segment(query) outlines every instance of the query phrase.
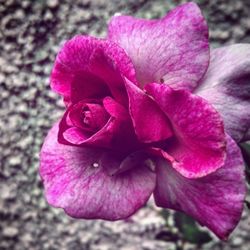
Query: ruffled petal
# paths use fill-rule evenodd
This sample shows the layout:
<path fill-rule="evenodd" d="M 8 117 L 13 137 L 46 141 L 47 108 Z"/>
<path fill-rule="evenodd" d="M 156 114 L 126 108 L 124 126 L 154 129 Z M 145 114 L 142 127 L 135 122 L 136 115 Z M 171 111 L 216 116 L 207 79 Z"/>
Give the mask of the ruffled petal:
<path fill-rule="evenodd" d="M 172 125 L 175 137 L 166 141 L 163 148 L 169 155 L 173 156 L 176 162 L 173 166 L 184 176 L 188 178 L 195 178 L 204 176 L 215 171 L 224 164 L 225 156 L 225 150 L 226 142 L 223 123 L 219 114 L 214 108 L 203 99 L 190 93 L 189 91 L 183 90 L 174 90 L 166 85 L 164 84 L 159 84 L 153 83 L 145 86 L 146 91 L 153 97 L 168 118 Z"/>
<path fill-rule="evenodd" d="M 212 50 L 211 53 L 211 61 L 207 72 L 202 82 L 195 92 L 202 97 L 210 102 L 219 112 L 223 118 L 226 130 L 231 137 L 238 142 L 248 140 L 250 139 L 250 60 L 250 44 L 236 44 Z"/>
<path fill-rule="evenodd" d="M 157 205 L 166 208 L 170 208 L 175 210 L 184 212 L 193 217 L 203 225 L 207 227 L 215 233 L 220 238 L 225 240 L 234 229 L 239 221 L 242 213 L 244 199 L 246 191 L 243 160 L 239 149 L 233 140 L 228 137 L 227 154 L 225 165 L 212 174 L 198 179 L 187 179 L 174 170 L 165 160 L 159 160 L 157 167 L 157 185 L 154 195 Z"/>
<path fill-rule="evenodd" d="M 95 132 L 102 128 L 107 122 L 109 118 L 109 114 L 108 114 L 103 106 L 97 103 L 92 103 L 80 102 L 76 104 L 75 104 L 68 113 L 67 118 L 67 123 L 69 126 L 71 125 L 89 132 Z"/>
<path fill-rule="evenodd" d="M 78 35 L 66 42 L 57 56 L 51 75 L 51 85 L 52 89 L 62 95 L 68 100 L 75 103 L 84 98 L 91 98 L 101 96 L 103 97 L 110 94 L 110 93 L 120 95 L 120 89 L 124 88 L 122 78 L 118 76 L 122 74 L 132 81 L 136 83 L 135 72 L 131 61 L 122 48 L 111 41 L 85 36 Z"/>
<path fill-rule="evenodd" d="M 85 131 L 83 131 L 80 129 L 76 127 L 70 127 L 63 132 L 63 136 L 66 141 L 70 143 L 75 145 L 79 145 L 83 143 L 85 141 L 89 139 L 89 135 L 87 135 Z"/>
<path fill-rule="evenodd" d="M 120 121 L 116 119 L 113 119 L 110 117 L 106 124 L 100 129 L 96 132 L 88 131 L 84 129 L 78 127 L 73 124 L 69 123 L 69 114 L 71 110 L 72 106 L 68 108 L 68 109 L 64 114 L 62 118 L 59 123 L 58 141 L 62 144 L 68 145 L 87 146 L 85 145 L 102 146 L 108 148 L 112 147 L 112 137 L 117 136 L 119 133 Z"/>
<path fill-rule="evenodd" d="M 132 169 L 116 175 L 111 176 L 106 173 L 106 168 L 100 160 L 107 154 L 111 152 L 93 148 L 81 148 L 64 145 L 57 143 L 58 123 L 50 131 L 42 147 L 40 158 L 40 174 L 43 180 L 47 200 L 52 206 L 63 208 L 68 215 L 77 218 L 116 220 L 126 218 L 136 212 L 142 206 L 146 203 L 155 186 L 155 174 L 148 168 L 141 164 L 133 167 Z M 112 156 L 107 163 L 112 164 Z"/>
<path fill-rule="evenodd" d="M 109 97 L 105 97 L 103 100 L 103 105 L 107 112 L 113 117 L 124 121 L 128 120 L 129 114 L 127 109 L 123 106 L 116 102 L 113 98 Z"/>
<path fill-rule="evenodd" d="M 62 118 L 59 123 L 59 127 L 58 138 L 59 143 L 67 145 L 86 146 L 92 146 L 105 148 L 109 149 L 113 149 L 117 151 L 124 152 L 131 152 L 139 147 L 139 142 L 134 132 L 133 125 L 128 112 L 123 106 L 110 97 L 106 97 L 103 101 L 103 105 L 107 112 L 111 116 L 107 122 L 104 126 L 94 133 L 80 128 L 73 125 L 68 122 L 68 115 L 72 107 L 69 107 Z"/>
<path fill-rule="evenodd" d="M 142 86 L 151 82 L 164 82 L 170 85 L 174 88 L 185 88 L 191 90 L 195 88 L 207 69 L 209 60 L 208 28 L 199 8 L 195 3 L 186 3 L 169 12 L 164 18 L 157 20 L 148 20 L 135 18 L 128 16 L 117 16 L 113 17 L 109 25 L 108 38 L 121 46 L 127 53 L 132 60 L 135 67 L 138 81 Z"/>
<path fill-rule="evenodd" d="M 126 87 L 129 99 L 129 108 L 134 127 L 136 133 L 140 141 L 146 143 L 154 142 L 167 139 L 173 135 L 170 123 L 167 117 L 151 97 L 150 97 L 143 91 L 127 79 L 126 83 Z"/>

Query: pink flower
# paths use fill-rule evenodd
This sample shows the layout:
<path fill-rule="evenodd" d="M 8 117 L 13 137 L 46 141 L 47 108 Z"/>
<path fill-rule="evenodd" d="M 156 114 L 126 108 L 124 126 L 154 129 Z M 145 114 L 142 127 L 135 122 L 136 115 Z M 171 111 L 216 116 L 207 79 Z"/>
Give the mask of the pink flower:
<path fill-rule="evenodd" d="M 110 21 L 107 39 L 100 39 L 84 36 L 77 36 L 65 43 L 58 55 L 51 76 L 51 88 L 65 98 L 66 112 L 60 121 L 53 126 L 48 135 L 41 150 L 40 174 L 43 180 L 48 202 L 53 206 L 63 208 L 68 215 L 77 218 L 115 220 L 127 218 L 144 205 L 153 193 L 157 206 L 185 212 L 210 229 L 221 239 L 226 239 L 238 223 L 242 212 L 245 193 L 244 165 L 240 151 L 236 143 L 250 138 L 250 90 L 250 45 L 246 44 L 233 45 L 209 51 L 208 34 L 207 25 L 197 5 L 191 2 L 177 7 L 160 20 L 148 20 L 138 19 L 128 16 L 116 16 Z"/>

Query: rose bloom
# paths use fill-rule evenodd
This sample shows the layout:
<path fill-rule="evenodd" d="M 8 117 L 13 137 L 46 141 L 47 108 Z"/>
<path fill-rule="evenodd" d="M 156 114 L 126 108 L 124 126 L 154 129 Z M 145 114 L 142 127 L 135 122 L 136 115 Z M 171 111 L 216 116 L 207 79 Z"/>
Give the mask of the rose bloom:
<path fill-rule="evenodd" d="M 153 194 L 157 206 L 183 211 L 214 232 L 220 239 L 226 239 L 240 220 L 246 191 L 243 159 L 237 143 L 250 139 L 250 44 L 240 44 L 209 50 L 208 27 L 197 5 L 193 3 L 186 3 L 174 9 L 161 19 L 155 20 L 147 20 L 125 16 L 114 16 L 109 24 L 107 39 L 101 39 L 79 35 L 66 42 L 58 54 L 51 75 L 51 88 L 64 98 L 66 110 L 62 118 L 53 126 L 44 142 L 40 156 L 40 174 L 44 184 L 47 201 L 53 206 L 63 208 L 67 214 L 75 218 L 115 220 L 124 219 L 132 215 L 148 201 L 149 197 Z"/>

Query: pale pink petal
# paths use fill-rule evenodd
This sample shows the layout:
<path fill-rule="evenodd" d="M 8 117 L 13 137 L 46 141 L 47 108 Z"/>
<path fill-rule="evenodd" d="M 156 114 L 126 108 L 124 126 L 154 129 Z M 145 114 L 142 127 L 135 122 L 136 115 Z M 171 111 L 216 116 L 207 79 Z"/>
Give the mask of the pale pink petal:
<path fill-rule="evenodd" d="M 210 175 L 196 179 L 189 179 L 182 176 L 169 165 L 166 160 L 159 160 L 157 167 L 157 186 L 154 194 L 157 205 L 165 208 L 169 208 L 184 212 L 193 217 L 202 225 L 206 226 L 216 234 L 220 238 L 225 240 L 234 229 L 239 221 L 242 213 L 244 199 L 246 191 L 243 160 L 239 149 L 233 140 L 228 137 L 227 154 L 225 165 Z"/>
<path fill-rule="evenodd" d="M 199 95 L 210 102 L 219 112 L 223 118 L 227 133 L 238 142 L 250 139 L 250 60 L 250 44 L 236 44 L 212 50 L 211 53 L 211 61 L 207 72 L 203 80 L 195 91 Z"/>
<path fill-rule="evenodd" d="M 43 180 L 47 200 L 52 206 L 63 208 L 68 215 L 77 218 L 116 220 L 126 218 L 136 212 L 142 206 L 146 203 L 155 186 L 155 174 L 141 163 L 136 166 L 132 169 L 116 175 L 111 176 L 107 174 L 104 163 L 100 161 L 104 155 L 111 152 L 93 148 L 81 148 L 64 145 L 57 143 L 58 123 L 50 131 L 45 141 L 41 151 L 40 160 L 40 174 Z M 110 157 L 109 160 L 110 165 L 114 160 L 116 165 L 118 160 Z"/>
<path fill-rule="evenodd" d="M 169 12 L 164 18 L 157 20 L 148 20 L 130 17 L 131 16 L 114 16 L 109 25 L 108 39 L 112 40 L 121 46 L 127 53 L 132 60 L 136 70 L 137 79 L 141 86 L 151 82 L 164 82 L 170 85 L 174 88 L 186 88 L 191 90 L 195 88 L 206 71 L 209 61 L 208 28 L 199 8 L 195 3 L 186 3 Z"/>
<path fill-rule="evenodd" d="M 219 114 L 210 104 L 200 97 L 196 96 L 185 90 L 174 90 L 166 85 L 164 84 L 159 84 L 153 83 L 145 86 L 146 91 L 154 98 L 171 123 L 175 137 L 166 141 L 163 148 L 169 155 L 173 156 L 176 162 L 173 166 L 184 176 L 190 178 L 194 178 L 201 177 L 213 172 L 219 168 L 224 164 L 225 156 L 225 148 L 226 144 L 223 123 Z"/>
<path fill-rule="evenodd" d="M 84 98 L 89 98 L 99 96 L 105 96 L 109 94 L 109 87 L 112 93 L 117 93 L 116 89 L 122 88 L 123 82 L 114 82 L 112 78 L 113 74 L 119 80 L 117 75 L 122 74 L 132 81 L 136 83 L 135 75 L 135 71 L 130 60 L 122 48 L 121 48 L 112 41 L 79 35 L 66 42 L 57 56 L 51 75 L 51 85 L 52 89 L 62 95 L 68 100 L 72 100 L 74 103 L 79 101 Z M 110 75 L 110 79 L 106 78 Z"/>
<path fill-rule="evenodd" d="M 173 134 L 170 123 L 168 118 L 151 97 L 150 97 L 143 91 L 131 82 L 128 80 L 126 80 L 126 87 L 129 99 L 129 108 L 134 127 L 134 128 L 139 140 L 142 142 L 147 143 L 164 140 L 172 136 Z"/>

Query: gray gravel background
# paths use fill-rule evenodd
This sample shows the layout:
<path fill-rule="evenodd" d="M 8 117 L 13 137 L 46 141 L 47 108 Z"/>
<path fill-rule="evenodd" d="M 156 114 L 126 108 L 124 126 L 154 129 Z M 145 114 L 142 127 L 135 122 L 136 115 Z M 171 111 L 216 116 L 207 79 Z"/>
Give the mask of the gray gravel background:
<path fill-rule="evenodd" d="M 210 243 L 201 247 L 190 244 L 182 244 L 173 240 L 165 241 L 157 239 L 164 228 L 164 221 L 152 202 L 129 220 L 125 222 L 117 222 L 113 223 L 100 221 L 75 220 L 68 217 L 60 210 L 49 207 L 44 200 L 42 185 L 37 172 L 38 168 L 39 152 L 43 139 L 51 126 L 63 112 L 63 104 L 59 97 L 49 90 L 49 76 L 55 56 L 62 42 L 79 33 L 105 37 L 107 20 L 117 12 L 125 13 L 147 18 L 152 18 L 164 15 L 166 11 L 184 1 L 150 0 L 107 1 L 103 0 L 82 0 L 76 1 L 40 0 L 34 1 L 0 0 L 0 163 L 0 249 L 19 250 L 65 249 L 70 250 L 145 250 L 206 249 L 217 250 L 236 249 L 249 250 L 250 238 L 250 223 L 249 212 L 245 211 L 241 222 L 227 243 L 222 243 L 215 239 Z M 250 0 L 207 1 L 197 1 L 202 8 L 210 26 L 210 37 L 213 46 L 238 42 L 250 42 Z M 178 233 L 170 217 L 168 230 Z"/>

